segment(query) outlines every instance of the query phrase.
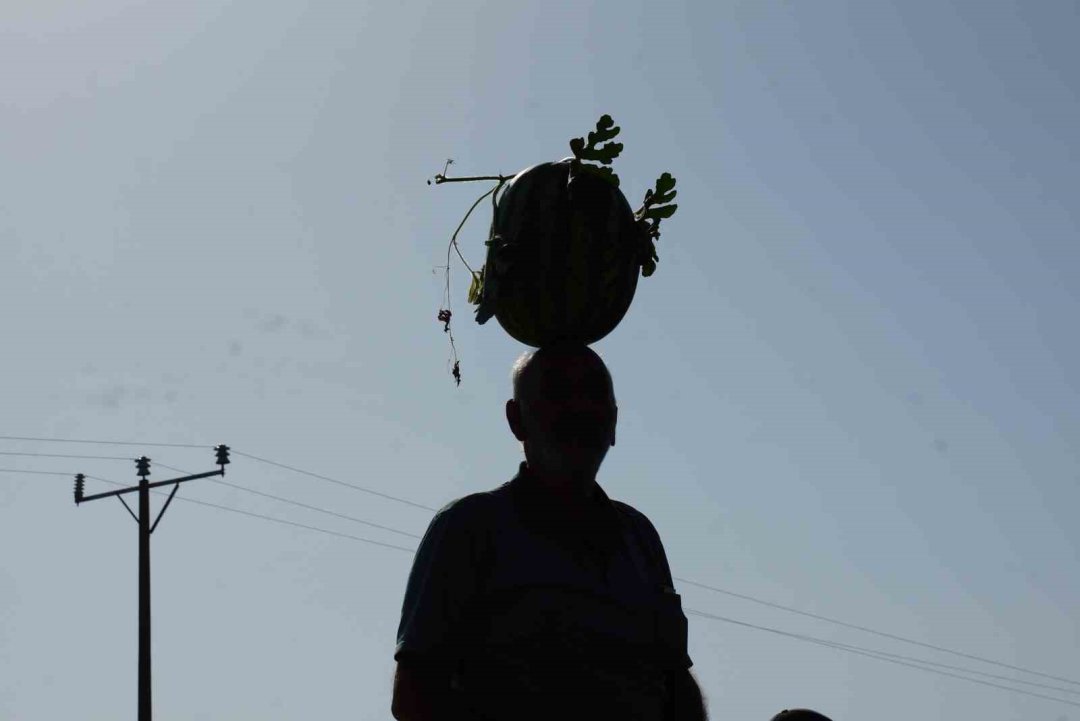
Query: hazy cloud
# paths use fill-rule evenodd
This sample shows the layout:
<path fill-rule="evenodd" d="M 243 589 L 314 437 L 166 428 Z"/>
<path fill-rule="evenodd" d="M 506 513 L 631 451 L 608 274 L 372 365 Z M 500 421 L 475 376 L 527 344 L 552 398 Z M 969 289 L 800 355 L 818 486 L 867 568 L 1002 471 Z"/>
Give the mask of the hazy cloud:
<path fill-rule="evenodd" d="M 280 331 L 286 326 L 287 320 L 282 314 L 274 314 L 265 318 L 258 323 L 258 328 L 264 332 L 273 333 Z"/>
<path fill-rule="evenodd" d="M 110 383 L 90 392 L 87 399 L 91 407 L 102 408 L 108 410 L 116 410 L 127 403 L 144 401 L 150 397 L 151 393 L 146 387 L 131 384 L 119 383 Z"/>

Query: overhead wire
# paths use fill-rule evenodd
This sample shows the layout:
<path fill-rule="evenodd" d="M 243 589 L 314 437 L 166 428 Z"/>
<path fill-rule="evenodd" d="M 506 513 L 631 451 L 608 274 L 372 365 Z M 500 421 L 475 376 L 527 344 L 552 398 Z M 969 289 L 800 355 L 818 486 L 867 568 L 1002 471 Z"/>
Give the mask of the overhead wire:
<path fill-rule="evenodd" d="M 185 448 L 193 449 L 200 448 L 210 448 L 212 445 L 157 442 L 101 440 L 93 439 L 79 439 L 44 437 L 16 436 L 0 435 L 0 440 L 64 443 L 108 445 Z"/>
<path fill-rule="evenodd" d="M 1080 686 L 1080 681 L 1050 674 L 898 635 L 814 613 L 681 577 L 673 577 L 677 581 L 779 610 L 885 638 L 1040 677 L 1073 685 Z M 232 449 L 232 453 L 254 461 L 392 500 L 411 506 L 435 512 L 436 508 L 397 497 L 256 455 Z M 17 440 L 49 442 L 93 443 L 117 445 L 135 445 L 192 448 L 210 448 L 208 445 L 155 443 L 136 443 L 83 439 L 63 439 L 38 437 L 0 436 L 0 440 Z M 323 509 L 240 486 L 223 482 L 238 489 L 348 520 L 416 538 L 420 536 Z M 1010 681 L 1039 686 L 1044 685 L 1011 678 Z M 1045 687 L 1068 693 L 1076 692 L 1052 686 Z M 320 530 L 313 527 L 301 526 L 314 530 Z M 971 669 L 967 669 L 975 673 L 984 673 Z"/>
<path fill-rule="evenodd" d="M 1012 683 L 1022 683 L 1050 689 L 1064 693 L 1076 693 L 1070 690 L 987 673 L 974 669 L 954 666 L 933 661 L 829 640 L 752 623 L 710 613 L 687 607 L 685 612 L 701 617 L 789 638 L 927 672 L 1019 694 L 1079 707 L 1080 703 L 1073 701 L 972 677 L 964 674 L 975 674 Z M 414 554 L 416 549 L 399 546 L 288 520 L 191 498 L 177 497 L 178 500 L 271 522 Z M 63 476 L 72 475 L 53 471 L 26 471 L 19 469 L 0 469 L 5 472 Z M 86 478 L 116 486 L 124 486 L 125 484 L 88 474 Z M 185 472 L 160 463 L 156 464 L 180 472 Z M 161 491 L 150 491 L 156 495 L 165 496 Z"/>
<path fill-rule="evenodd" d="M 686 608 L 686 613 L 762 631 L 883 661 L 965 681 L 1033 697 L 1079 707 L 1080 703 L 1005 685 L 939 669 L 933 666 L 940 666 L 966 672 L 987 675 L 976 670 L 949 666 L 935 662 L 833 641 L 764 626 L 705 612 L 691 608 Z M 176 499 L 248 516 L 371 544 L 412 553 L 416 550 L 349 535 L 317 527 L 245 511 L 225 506 L 182 497 Z M 115 485 L 122 484 L 92 476 L 87 477 Z M 1060 691 L 1070 691 L 1050 687 Z"/>
<path fill-rule="evenodd" d="M 18 469 L 0 468 L 0 472 L 16 474 L 28 474 L 41 475 L 62 476 L 70 478 L 74 478 L 74 474 L 54 471 L 44 471 L 36 470 Z"/>
<path fill-rule="evenodd" d="M 941 646 L 847 622 L 748 595 L 739 593 L 680 577 L 674 577 L 679 581 L 718 593 L 736 597 L 776 609 L 894 640 L 976 661 L 1073 685 L 1080 686 L 1080 681 L 1046 673 Z M 298 473 L 337 483 L 343 482 L 318 474 L 240 451 L 233 451 L 237 455 Z M 431 510 L 436 509 L 426 506 L 419 506 Z M 394 500 L 402 500 L 390 496 L 386 496 Z M 404 501 L 410 505 L 420 505 L 410 502 Z"/>
<path fill-rule="evenodd" d="M 416 549 L 378 541 L 292 521 L 219 504 L 181 496 L 177 496 L 174 500 L 208 507 L 267 521 L 308 530 L 350 540 L 388 548 L 414 554 Z M 0 468 L 1 473 L 59 476 L 71 478 L 76 474 L 53 471 L 43 471 L 20 469 Z M 126 484 L 91 475 L 85 475 L 87 479 L 92 480 L 123 488 Z M 151 489 L 152 494 L 164 497 L 169 494 Z"/>
<path fill-rule="evenodd" d="M 984 657 L 928 643 L 810 612 L 710 585 L 684 578 L 673 576 L 674 580 L 691 585 L 772 608 L 837 625 L 843 627 L 957 656 L 1070 684 L 1080 686 L 1080 681 L 1064 678 L 1009 664 Z"/>
<path fill-rule="evenodd" d="M 216 478 L 210 478 L 209 480 L 215 484 L 227 487 L 258 496 L 281 502 L 334 517 L 365 525 L 397 534 L 421 540 L 422 535 L 401 530 L 344 514 L 250 488 Z M 188 474 L 190 472 L 161 463 L 157 463 L 155 465 L 180 473 Z"/>
<path fill-rule="evenodd" d="M 20 452 L 0 451 L 0 456 L 36 457 L 73 459 L 123 461 L 134 460 L 134 458 L 129 456 L 124 457 L 92 455 L 64 454 L 57 454 L 26 452 Z"/>
<path fill-rule="evenodd" d="M 1080 691 L 1002 675 L 962 666 L 947 664 L 923 658 L 910 656 L 876 649 L 870 649 L 859 646 L 787 632 L 779 632 L 786 634 L 844 649 L 866 653 L 871 653 L 901 661 L 978 675 L 1011 683 L 1016 683 L 1051 690 L 1070 695 L 1078 695 Z M 686 608 L 687 612 L 691 612 L 697 615 L 742 625 L 754 625 L 732 619 L 708 614 L 694 609 Z"/>
<path fill-rule="evenodd" d="M 829 647 L 899 665 L 913 668 L 986 686 L 1053 701 L 1080 708 L 1080 703 L 1070 700 L 995 683 L 937 669 L 930 666 L 898 659 L 892 654 L 796 633 L 704 612 L 690 608 L 686 608 L 687 613 L 723 622 L 819 645 Z"/>
<path fill-rule="evenodd" d="M 411 553 L 415 553 L 415 549 L 382 542 L 305 524 L 295 522 L 288 520 L 200 500 L 178 496 L 175 500 L 217 509 L 263 520 L 322 533 L 338 537 Z M 94 476 L 87 475 L 86 478 L 116 486 L 124 486 L 125 484 Z M 154 495 L 165 496 L 169 494 L 159 491 L 151 491 Z"/>
<path fill-rule="evenodd" d="M 863 649 L 856 646 L 849 647 L 874 653 L 896 659 L 960 672 L 973 674 L 1010 683 L 1016 683 L 1051 690 L 1070 695 L 1080 695 L 1080 691 L 1073 689 L 992 673 L 963 666 L 952 665 L 917 657 L 878 650 Z M 849 645 L 830 641 L 844 647 Z"/>
<path fill-rule="evenodd" d="M 255 461 L 365 493 L 380 497 L 414 507 L 433 512 L 439 510 L 437 508 L 324 475 L 254 455 L 231 449 L 232 453 Z M 0 435 L 0 440 L 63 443 L 72 443 L 129 446 L 160 447 L 195 449 L 213 448 L 212 444 L 188 444 L 157 442 L 141 442 L 105 440 Z"/>
<path fill-rule="evenodd" d="M 384 498 L 429 511 L 436 512 L 438 508 L 411 501 L 327 476 L 302 469 L 240 451 L 235 450 L 231 451 L 236 455 L 269 465 L 287 470 L 366 493 Z"/>

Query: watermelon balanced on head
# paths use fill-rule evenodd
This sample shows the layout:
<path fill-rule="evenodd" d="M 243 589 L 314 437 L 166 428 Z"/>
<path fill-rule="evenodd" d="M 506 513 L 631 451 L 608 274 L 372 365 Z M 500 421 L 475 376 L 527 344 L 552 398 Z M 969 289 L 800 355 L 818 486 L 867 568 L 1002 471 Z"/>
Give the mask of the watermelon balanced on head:
<path fill-rule="evenodd" d="M 539 347 L 562 341 L 592 344 L 610 333 L 623 318 L 634 296 L 642 265 L 643 229 L 616 183 L 575 166 L 572 157 L 561 161 L 545 163 L 521 171 L 509 182 L 497 200 L 484 270 L 483 286 L 476 318 L 481 324 L 494 316 L 510 336 L 527 345 Z"/>
<path fill-rule="evenodd" d="M 610 166 L 624 146 L 614 140 L 621 130 L 610 116 L 603 114 L 587 137 L 570 139 L 571 158 L 530 167 L 514 176 L 447 177 L 450 159 L 433 183 L 497 181 L 497 185 L 475 201 L 451 237 L 447 252 L 445 305 L 436 316 L 449 338 L 455 383 L 462 382 L 451 324 L 450 295 L 450 254 L 455 251 L 471 273 L 468 302 L 477 305 L 476 320 L 482 324 L 494 317 L 512 337 L 530 346 L 541 347 L 562 342 L 592 344 L 609 334 L 625 316 L 636 291 L 638 276 L 652 276 L 659 260 L 656 247 L 660 223 L 675 213 L 675 178 L 665 172 L 656 180 L 655 187 L 646 191 L 641 207 L 633 212 L 619 188 L 619 179 Z M 474 209 L 489 195 L 495 205 L 484 266 L 477 272 L 468 265 L 457 244 L 457 237 Z"/>

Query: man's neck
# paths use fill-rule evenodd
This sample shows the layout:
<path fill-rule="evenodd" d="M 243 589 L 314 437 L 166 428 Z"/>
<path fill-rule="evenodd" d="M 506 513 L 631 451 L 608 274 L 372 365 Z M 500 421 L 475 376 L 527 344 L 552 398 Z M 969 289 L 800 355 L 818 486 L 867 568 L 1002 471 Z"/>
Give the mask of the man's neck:
<path fill-rule="evenodd" d="M 594 499 L 596 490 L 595 476 L 586 477 L 546 472 L 542 469 L 526 464 L 526 470 L 537 487 L 558 503 L 572 510 L 582 508 Z"/>

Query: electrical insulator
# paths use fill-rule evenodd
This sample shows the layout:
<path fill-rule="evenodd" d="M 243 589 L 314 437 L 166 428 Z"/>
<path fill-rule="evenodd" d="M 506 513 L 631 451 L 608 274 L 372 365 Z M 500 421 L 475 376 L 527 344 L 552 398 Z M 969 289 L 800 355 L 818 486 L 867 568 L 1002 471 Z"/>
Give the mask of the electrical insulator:
<path fill-rule="evenodd" d="M 76 504 L 79 504 L 83 500 L 84 492 L 85 474 L 76 474 L 75 479 L 74 496 Z"/>
<path fill-rule="evenodd" d="M 135 460 L 137 467 L 137 474 L 145 480 L 146 476 L 150 475 L 150 466 L 151 460 L 147 457 L 143 456 Z"/>
<path fill-rule="evenodd" d="M 218 465 L 223 467 L 225 465 L 230 463 L 229 456 L 229 447 L 223 444 L 215 447 L 216 456 Z"/>

